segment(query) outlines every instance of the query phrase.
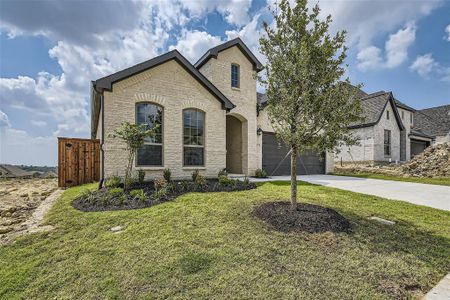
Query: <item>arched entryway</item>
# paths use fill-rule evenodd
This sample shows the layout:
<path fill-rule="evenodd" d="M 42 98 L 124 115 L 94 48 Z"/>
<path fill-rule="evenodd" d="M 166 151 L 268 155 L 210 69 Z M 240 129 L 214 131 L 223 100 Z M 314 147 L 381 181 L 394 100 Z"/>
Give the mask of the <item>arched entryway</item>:
<path fill-rule="evenodd" d="M 245 144 L 245 130 L 243 129 L 243 125 L 246 121 L 242 116 L 230 114 L 226 116 L 226 168 L 229 173 L 238 174 L 243 174 L 245 171 L 243 167 L 243 157 L 244 149 L 243 145 Z"/>

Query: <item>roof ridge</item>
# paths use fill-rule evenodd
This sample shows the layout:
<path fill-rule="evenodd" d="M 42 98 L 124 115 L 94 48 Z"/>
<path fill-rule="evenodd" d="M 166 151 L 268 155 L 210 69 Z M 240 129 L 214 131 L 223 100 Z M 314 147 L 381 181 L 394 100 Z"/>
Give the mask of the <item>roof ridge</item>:
<path fill-rule="evenodd" d="M 449 107 L 450 109 L 450 104 L 443 104 L 445 105 L 441 105 L 433 107 L 426 108 L 418 110 L 419 111 L 434 109 L 444 107 Z"/>
<path fill-rule="evenodd" d="M 383 95 L 388 93 L 392 93 L 391 92 L 379 91 L 377 92 L 375 92 L 368 95 L 360 99 L 360 100 L 364 100 L 378 96 Z"/>

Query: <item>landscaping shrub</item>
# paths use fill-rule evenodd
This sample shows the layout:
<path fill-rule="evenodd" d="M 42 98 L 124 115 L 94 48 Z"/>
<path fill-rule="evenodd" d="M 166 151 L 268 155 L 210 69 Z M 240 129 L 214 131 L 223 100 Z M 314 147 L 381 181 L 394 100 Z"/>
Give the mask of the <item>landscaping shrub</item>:
<path fill-rule="evenodd" d="M 245 175 L 243 182 L 244 185 L 249 185 L 250 183 L 249 178 L 246 176 Z"/>
<path fill-rule="evenodd" d="M 117 188 L 113 188 L 108 190 L 108 196 L 111 198 L 121 196 L 119 195 L 123 194 L 124 190 L 122 188 L 118 187 Z"/>
<path fill-rule="evenodd" d="M 164 187 L 164 188 L 159 189 L 154 191 L 153 195 L 152 193 L 152 198 L 156 200 L 161 200 L 165 195 L 166 197 L 167 192 L 167 188 Z"/>
<path fill-rule="evenodd" d="M 184 180 L 179 183 L 184 191 L 187 190 L 188 190 L 189 186 L 189 182 L 185 180 Z"/>
<path fill-rule="evenodd" d="M 125 189 L 129 190 L 127 189 L 138 181 L 137 180 L 137 179 L 132 177 L 130 177 L 124 180 L 124 185 Z"/>
<path fill-rule="evenodd" d="M 227 177 L 228 176 L 222 175 L 220 176 L 219 176 L 218 180 L 220 185 L 225 186 L 226 186 L 230 185 L 232 180 Z"/>
<path fill-rule="evenodd" d="M 154 186 L 155 190 L 159 190 L 165 188 L 167 186 L 167 182 L 166 179 L 162 178 L 156 178 L 154 181 Z"/>
<path fill-rule="evenodd" d="M 110 188 L 115 188 L 119 187 L 119 186 L 121 182 L 121 178 L 118 176 L 110 176 L 105 182 L 105 187 Z"/>
<path fill-rule="evenodd" d="M 139 184 L 142 184 L 144 182 L 145 176 L 145 171 L 143 170 L 138 170 L 138 180 Z"/>
<path fill-rule="evenodd" d="M 192 175 L 192 179 L 195 183 L 197 179 L 197 178 L 200 174 L 199 175 L 199 170 L 195 170 L 193 171 L 191 177 Z"/>
<path fill-rule="evenodd" d="M 197 174 L 195 181 L 195 185 L 199 188 L 203 189 L 207 184 L 206 178 L 203 176 L 199 174 Z"/>
<path fill-rule="evenodd" d="M 164 179 L 168 182 L 172 181 L 171 180 L 171 172 L 169 168 L 165 168 L 167 169 L 164 169 L 163 174 Z"/>
<path fill-rule="evenodd" d="M 227 178 L 228 174 L 226 168 L 223 169 L 218 172 L 218 178 L 220 178 L 222 176 L 226 176 Z"/>
<path fill-rule="evenodd" d="M 258 178 L 267 178 L 268 176 L 267 177 L 267 172 L 265 170 L 261 169 L 257 169 L 255 172 L 255 177 Z"/>
<path fill-rule="evenodd" d="M 141 201 L 145 201 L 146 199 L 146 195 L 143 189 L 135 189 L 130 191 L 130 196 L 134 198 L 132 199 L 136 199 Z"/>

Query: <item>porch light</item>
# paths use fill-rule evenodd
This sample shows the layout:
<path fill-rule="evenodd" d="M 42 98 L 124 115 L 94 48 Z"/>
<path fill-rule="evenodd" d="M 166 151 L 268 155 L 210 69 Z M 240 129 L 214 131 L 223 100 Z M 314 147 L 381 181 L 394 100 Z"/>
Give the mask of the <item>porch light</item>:
<path fill-rule="evenodd" d="M 260 135 L 264 132 L 263 131 L 259 126 L 257 130 L 257 135 Z"/>

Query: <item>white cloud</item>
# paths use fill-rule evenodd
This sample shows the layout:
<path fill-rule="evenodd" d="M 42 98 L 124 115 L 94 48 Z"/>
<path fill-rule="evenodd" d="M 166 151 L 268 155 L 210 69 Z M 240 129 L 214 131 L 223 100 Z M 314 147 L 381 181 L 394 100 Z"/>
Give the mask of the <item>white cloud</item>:
<path fill-rule="evenodd" d="M 360 50 L 357 55 L 358 69 L 365 70 L 387 68 L 393 68 L 398 66 L 407 60 L 409 47 L 414 43 L 415 39 L 416 27 L 414 23 L 408 23 L 405 27 L 390 35 L 385 44 L 385 57 L 383 60 L 381 49 L 375 46 L 368 46 Z"/>
<path fill-rule="evenodd" d="M 182 30 L 181 34 L 176 45 L 168 47 L 170 51 L 171 50 L 176 49 L 192 63 L 194 63 L 209 49 L 221 43 L 221 37 L 213 36 L 206 32 L 194 30 L 195 31 Z"/>
<path fill-rule="evenodd" d="M 444 39 L 450 42 L 450 24 L 445 28 L 446 36 L 445 35 Z"/>
<path fill-rule="evenodd" d="M 379 68 L 383 63 L 381 56 L 381 50 L 378 48 L 374 46 L 370 46 L 363 49 L 357 54 L 358 66 L 361 70 L 366 70 Z"/>
<path fill-rule="evenodd" d="M 7 127 L 11 127 L 11 125 L 9 121 L 9 119 L 7 115 L 7 114 L 0 110 L 0 128 Z"/>
<path fill-rule="evenodd" d="M 31 120 L 31 124 L 38 127 L 44 127 L 48 124 L 44 121 L 38 120 Z"/>
<path fill-rule="evenodd" d="M 410 65 L 410 70 L 418 73 L 420 76 L 425 77 L 429 75 L 433 70 L 433 69 L 437 67 L 437 64 L 433 58 L 431 53 L 429 53 L 424 55 L 418 56 L 411 66 Z"/>

